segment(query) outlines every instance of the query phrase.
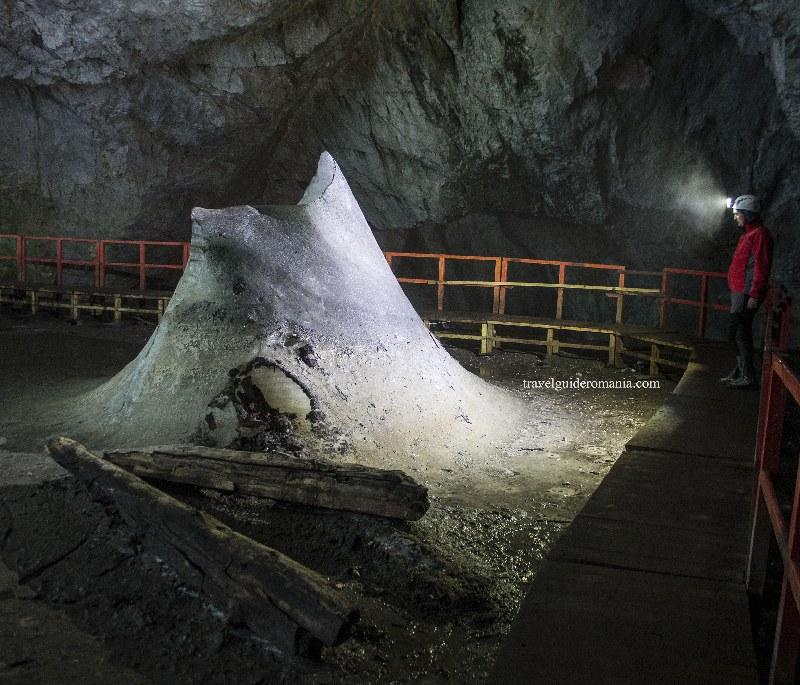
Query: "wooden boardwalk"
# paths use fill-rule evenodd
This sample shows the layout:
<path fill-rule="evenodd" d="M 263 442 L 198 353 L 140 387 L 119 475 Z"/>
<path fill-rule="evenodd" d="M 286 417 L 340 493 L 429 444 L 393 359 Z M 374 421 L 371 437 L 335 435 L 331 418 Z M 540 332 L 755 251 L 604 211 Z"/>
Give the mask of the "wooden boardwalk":
<path fill-rule="evenodd" d="M 497 659 L 490 684 L 625 683 L 709 683 L 727 685 L 758 682 L 744 577 L 752 486 L 752 465 L 759 393 L 720 387 L 717 378 L 727 372 L 731 353 L 717 345 L 699 345 L 672 396 L 627 444 L 626 450 L 553 549 L 531 585 L 511 632 Z"/>
<path fill-rule="evenodd" d="M 480 354 L 488 354 L 508 343 L 519 345 L 544 347 L 549 357 L 563 349 L 588 350 L 607 353 L 609 365 L 621 366 L 623 356 L 631 357 L 649 362 L 650 375 L 658 375 L 660 365 L 684 370 L 688 355 L 696 345 L 696 339 L 676 332 L 650 327 L 619 323 L 607 323 L 505 314 L 447 311 L 420 311 L 420 316 L 428 326 L 439 324 L 459 326 L 459 332 L 435 329 L 435 336 L 444 339 L 468 340 L 480 342 Z M 569 342 L 559 338 L 561 332 L 576 333 L 595 340 L 593 342 Z M 650 348 L 648 353 L 626 348 L 624 339 L 631 339 Z M 662 354 L 668 350 L 679 355 L 680 359 L 666 358 Z M 533 337 L 529 334 L 537 331 L 544 332 L 547 337 Z M 598 344 L 597 336 L 608 339 L 605 344 Z M 470 332 L 470 328 L 478 327 L 480 332 Z M 509 332 L 517 331 L 512 336 Z"/>

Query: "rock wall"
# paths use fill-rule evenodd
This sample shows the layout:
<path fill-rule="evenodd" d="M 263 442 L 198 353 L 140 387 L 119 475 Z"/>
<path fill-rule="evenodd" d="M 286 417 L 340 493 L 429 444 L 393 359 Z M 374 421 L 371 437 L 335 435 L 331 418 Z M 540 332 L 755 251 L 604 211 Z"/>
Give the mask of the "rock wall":
<path fill-rule="evenodd" d="M 723 197 L 749 191 L 761 194 L 768 204 L 767 219 L 778 236 L 777 273 L 790 283 L 796 281 L 800 130 L 800 64 L 797 11 L 791 0 L 766 3 L 736 0 L 630 1 L 412 0 L 405 2 L 347 0 L 159 2 L 8 0 L 0 20 L 0 231 L 188 239 L 190 207 L 297 202 L 322 148 L 330 150 L 342 166 L 382 246 L 619 262 L 642 267 L 673 265 L 723 267 L 737 233 L 722 211 Z"/>

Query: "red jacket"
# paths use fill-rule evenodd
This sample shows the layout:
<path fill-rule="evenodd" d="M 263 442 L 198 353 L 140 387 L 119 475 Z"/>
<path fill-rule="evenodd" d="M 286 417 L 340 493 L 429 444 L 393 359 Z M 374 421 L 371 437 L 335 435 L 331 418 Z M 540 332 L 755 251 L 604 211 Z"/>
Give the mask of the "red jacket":
<path fill-rule="evenodd" d="M 762 301 L 766 295 L 772 262 L 773 250 L 773 240 L 769 231 L 762 224 L 751 224 L 746 227 L 737 244 L 727 274 L 728 285 L 731 292 L 738 293 L 744 292 L 748 286 L 749 276 L 752 271 L 752 280 L 750 284 L 749 296 Z M 752 265 L 749 263 L 752 256 Z"/>

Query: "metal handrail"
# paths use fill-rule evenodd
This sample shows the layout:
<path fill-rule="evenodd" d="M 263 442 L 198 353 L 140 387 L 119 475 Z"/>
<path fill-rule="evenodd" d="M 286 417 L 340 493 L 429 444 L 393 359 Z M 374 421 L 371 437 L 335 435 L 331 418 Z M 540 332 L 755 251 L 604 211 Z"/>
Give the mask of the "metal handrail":
<path fill-rule="evenodd" d="M 446 287 L 479 287 L 493 289 L 492 313 L 505 313 L 508 293 L 513 288 L 556 289 L 555 319 L 563 318 L 565 292 L 572 290 L 601 292 L 616 299 L 615 323 L 622 323 L 624 298 L 628 296 L 656 297 L 660 299 L 660 326 L 667 327 L 668 308 L 672 305 L 690 306 L 698 309 L 698 335 L 705 337 L 708 310 L 727 311 L 727 306 L 707 302 L 710 279 L 726 277 L 724 273 L 668 267 L 659 272 L 629 270 L 623 265 L 514 257 L 386 251 L 385 256 L 391 268 L 396 266 L 396 257 L 436 261 L 437 277 L 433 279 L 396 276 L 400 283 L 435 286 L 437 290 L 437 311 L 443 311 Z M 113 268 L 137 269 L 139 290 L 146 290 L 148 273 L 154 270 L 184 270 L 189 258 L 190 243 L 178 241 L 72 238 L 51 236 L 31 236 L 16 234 L 0 234 L 0 240 L 14 240 L 13 256 L 0 256 L 0 260 L 16 261 L 17 282 L 26 283 L 27 266 L 31 264 L 48 265 L 54 267 L 56 285 L 62 286 L 64 266 L 87 266 L 94 268 L 94 287 L 105 287 L 108 271 Z M 488 279 L 446 279 L 446 271 L 448 262 L 470 262 L 494 264 L 492 277 Z M 509 278 L 509 268 L 518 264 L 558 267 L 557 282 L 533 282 Z M 595 285 L 567 282 L 568 269 L 588 269 L 617 274 L 615 285 Z M 701 278 L 700 300 L 670 296 L 672 275 L 686 275 Z M 181 247 L 182 255 L 180 262 L 156 263 L 147 261 L 147 247 Z M 138 259 L 133 261 L 109 260 L 106 248 L 116 245 L 130 245 L 138 247 Z M 89 259 L 68 259 L 64 257 L 64 247 L 70 244 L 94 245 L 94 256 Z M 626 276 L 661 276 L 661 288 L 636 288 L 626 285 Z M 29 254 L 28 243 L 51 241 L 55 247 L 55 257 L 34 257 Z"/>
<path fill-rule="evenodd" d="M 765 347 L 762 368 L 761 391 L 754 458 L 755 468 L 752 503 L 752 518 L 746 580 L 748 592 L 755 597 L 762 597 L 766 578 L 770 541 L 775 540 L 783 561 L 783 579 L 769 675 L 769 683 L 789 683 L 794 681 L 800 634 L 800 530 L 797 525 L 800 508 L 800 480 L 796 481 L 789 520 L 785 519 L 777 493 L 775 481 L 780 467 L 784 420 L 788 397 L 800 405 L 800 380 L 785 355 L 789 343 L 791 302 L 784 288 L 772 285 L 769 292 L 764 333 Z"/>
<path fill-rule="evenodd" d="M 624 296 L 657 297 L 660 301 L 659 318 L 661 328 L 666 328 L 668 311 L 671 305 L 684 305 L 698 309 L 697 331 L 700 338 L 705 337 L 707 326 L 707 314 L 708 310 L 727 311 L 726 306 L 708 301 L 710 279 L 725 278 L 726 273 L 668 267 L 660 271 L 627 270 L 624 265 L 526 258 L 474 255 L 456 255 L 444 253 L 424 253 L 388 251 L 384 254 L 391 268 L 396 266 L 395 258 L 408 258 L 422 260 L 435 260 L 438 267 L 437 278 L 415 278 L 395 275 L 400 283 L 437 286 L 437 311 L 444 311 L 445 287 L 450 286 L 460 286 L 490 288 L 494 289 L 492 313 L 505 314 L 508 290 L 516 287 L 557 289 L 555 319 L 563 319 L 565 291 L 576 290 L 603 292 L 610 297 L 618 298 L 614 322 L 622 324 Z M 495 263 L 494 278 L 488 279 L 455 280 L 446 278 L 446 267 L 449 260 L 485 262 L 490 261 Z M 557 282 L 510 281 L 508 274 L 511 264 L 524 264 L 558 267 Z M 567 269 L 594 269 L 617 274 L 617 285 L 592 285 L 567 282 Z M 700 299 L 673 297 L 670 293 L 672 275 L 684 275 L 700 278 Z M 626 285 L 626 278 L 632 276 L 660 277 L 661 281 L 659 288 L 634 288 Z"/>
<path fill-rule="evenodd" d="M 138 288 L 142 290 L 146 289 L 147 273 L 152 270 L 184 270 L 189 257 L 190 247 L 189 242 L 169 241 L 107 239 L 97 239 L 49 236 L 32 236 L 13 234 L 0 234 L 0 240 L 15 240 L 15 254 L 11 256 L 0 256 L 0 260 L 16 262 L 17 282 L 26 283 L 27 266 L 31 264 L 49 265 L 55 268 L 55 285 L 63 286 L 63 272 L 65 266 L 88 266 L 94 268 L 94 287 L 105 287 L 108 268 L 135 268 L 138 273 Z M 147 248 L 150 247 L 167 248 L 181 247 L 181 262 L 154 263 L 147 261 Z M 112 261 L 107 259 L 106 247 L 110 245 L 132 245 L 138 247 L 138 259 L 134 261 Z M 94 256 L 89 259 L 69 259 L 64 257 L 64 247 L 71 244 L 94 245 Z M 55 249 L 55 257 L 33 257 L 28 254 L 28 242 L 51 242 Z"/>

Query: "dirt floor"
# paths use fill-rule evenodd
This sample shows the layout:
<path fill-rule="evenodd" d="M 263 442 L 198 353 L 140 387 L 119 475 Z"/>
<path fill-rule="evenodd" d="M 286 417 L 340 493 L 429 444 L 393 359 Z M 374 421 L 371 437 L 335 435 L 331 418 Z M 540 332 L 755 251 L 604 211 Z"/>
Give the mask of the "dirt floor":
<path fill-rule="evenodd" d="M 585 390 L 525 387 L 525 380 L 647 380 L 633 369 L 612 369 L 599 362 L 562 357 L 541 361 L 533 355 L 502 351 L 484 359 L 465 349 L 451 351 L 465 367 L 531 402 L 530 422 L 499 457 L 453 459 L 452 468 L 409 468 L 409 474 L 429 487 L 432 508 L 419 522 L 399 523 L 373 517 L 290 506 L 248 497 L 172 487 L 170 493 L 217 516 L 229 525 L 324 574 L 360 609 L 361 619 L 352 638 L 338 647 L 326 649 L 320 662 L 284 657 L 241 627 L 231 624 L 148 546 L 146 532 L 139 531 L 63 473 L 43 453 L 43 425 L 57 427 L 56 407 L 112 376 L 137 353 L 154 329 L 149 322 L 127 322 L 117 326 L 87 320 L 79 326 L 45 315 L 34 317 L 0 311 L 0 551 L 5 567 L 0 566 L 0 682 L 241 683 L 482 683 L 539 562 L 621 453 L 625 443 L 660 405 L 674 384 L 661 378 L 660 389 Z"/>

